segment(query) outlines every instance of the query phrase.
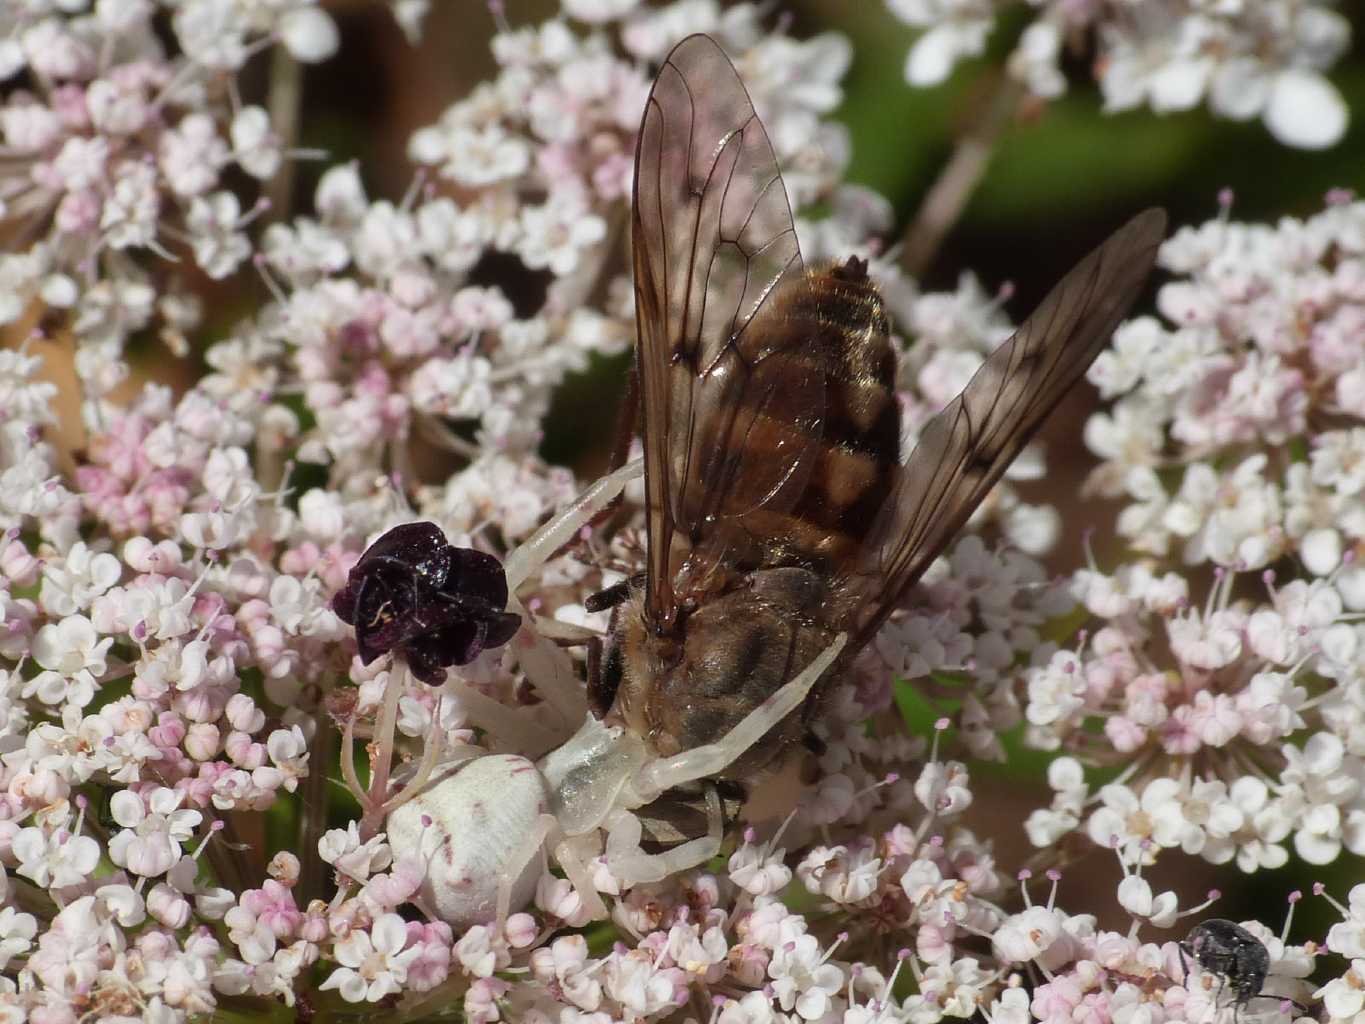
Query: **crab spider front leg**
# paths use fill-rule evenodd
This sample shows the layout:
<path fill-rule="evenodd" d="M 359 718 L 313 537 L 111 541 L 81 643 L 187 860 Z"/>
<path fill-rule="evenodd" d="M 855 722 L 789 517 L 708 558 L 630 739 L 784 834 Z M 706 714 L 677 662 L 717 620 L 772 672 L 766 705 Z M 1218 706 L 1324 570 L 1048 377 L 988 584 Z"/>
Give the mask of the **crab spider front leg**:
<path fill-rule="evenodd" d="M 524 627 L 513 644 L 519 663 L 537 692 L 557 710 L 569 730 L 574 729 L 587 710 L 583 688 L 568 653 L 537 632 L 531 616 L 515 595 L 516 588 L 574 538 L 596 516 L 608 507 L 620 494 L 628 483 L 642 472 L 643 462 L 638 459 L 595 482 L 571 505 L 544 525 L 530 538 L 507 555 L 504 565 L 510 595 L 506 610 L 521 615 Z"/>
<path fill-rule="evenodd" d="M 523 709 L 508 705 L 487 696 L 453 674 L 448 678 L 447 686 L 453 693 L 464 715 L 465 721 L 489 734 L 495 742 L 488 744 L 496 749 L 515 752 L 534 759 L 564 740 L 563 731 L 536 723 Z"/>
<path fill-rule="evenodd" d="M 560 742 L 573 732 L 588 710 L 585 692 L 568 652 L 544 637 L 537 629 L 532 618 L 515 596 L 510 596 L 507 609 L 522 616 L 523 626 L 513 642 L 518 663 L 537 693 L 557 711 L 564 731 L 558 738 Z M 534 749 L 539 753 L 549 748 L 537 745 Z"/>
<path fill-rule="evenodd" d="M 504 568 L 510 590 L 514 590 L 558 551 L 572 541 L 580 530 L 612 503 L 630 481 L 643 473 L 643 459 L 637 459 L 596 481 L 571 505 L 544 525 L 531 537 L 509 553 L 504 562 Z"/>
<path fill-rule="evenodd" d="M 808 666 L 750 712 L 720 740 L 691 749 L 670 758 L 662 758 L 649 763 L 640 770 L 635 790 L 644 803 L 650 802 L 668 789 L 720 773 L 738 758 L 771 729 L 802 704 L 812 689 L 842 650 L 847 641 L 847 633 L 840 633 Z"/>

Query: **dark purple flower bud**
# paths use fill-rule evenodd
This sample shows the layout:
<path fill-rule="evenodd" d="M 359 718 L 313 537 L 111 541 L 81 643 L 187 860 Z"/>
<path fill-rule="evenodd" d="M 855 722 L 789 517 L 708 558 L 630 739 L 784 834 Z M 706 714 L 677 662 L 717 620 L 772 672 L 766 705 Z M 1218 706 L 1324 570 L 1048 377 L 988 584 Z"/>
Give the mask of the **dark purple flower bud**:
<path fill-rule="evenodd" d="M 340 618 L 355 627 L 360 658 L 367 665 L 386 651 L 403 656 L 415 677 L 433 686 L 443 683 L 447 666 L 468 664 L 484 650 L 506 644 L 520 627 L 520 616 L 504 611 L 509 593 L 502 565 L 491 555 L 450 545 L 439 527 L 431 523 L 409 523 L 393 528 L 372 544 L 350 571 L 346 586 L 334 596 L 332 606 Z"/>

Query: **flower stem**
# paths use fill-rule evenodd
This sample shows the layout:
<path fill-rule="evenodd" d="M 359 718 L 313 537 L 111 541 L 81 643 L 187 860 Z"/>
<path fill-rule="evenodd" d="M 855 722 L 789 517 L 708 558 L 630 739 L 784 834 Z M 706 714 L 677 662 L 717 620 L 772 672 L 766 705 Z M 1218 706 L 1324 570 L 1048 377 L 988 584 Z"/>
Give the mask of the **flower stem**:
<path fill-rule="evenodd" d="M 901 257 L 902 268 L 910 275 L 917 278 L 930 266 L 945 236 L 959 218 L 972 194 L 983 178 L 994 148 L 1007 124 L 1011 121 L 1025 93 L 1021 84 L 1005 72 L 994 85 L 984 113 L 958 141 L 950 160 L 926 195 L 915 217 L 906 232 Z"/>
<path fill-rule="evenodd" d="M 294 149 L 298 137 L 302 92 L 302 66 L 283 45 L 275 45 L 271 53 L 269 98 L 269 115 L 272 128 L 279 137 L 281 150 L 287 153 Z M 266 196 L 270 204 L 266 216 L 269 223 L 281 222 L 288 219 L 295 178 L 296 160 L 285 158 L 266 187 Z"/>
<path fill-rule="evenodd" d="M 386 689 L 380 717 L 373 742 L 378 745 L 369 788 L 366 813 L 361 827 L 362 839 L 367 839 L 378 831 L 379 822 L 375 819 L 382 815 L 388 792 L 388 787 L 394 752 L 394 737 L 399 699 L 405 689 L 409 671 L 405 661 L 395 658 Z"/>
<path fill-rule="evenodd" d="M 318 843 L 327 825 L 327 785 L 328 767 L 336 750 L 336 732 L 324 716 L 319 716 L 309 760 L 309 772 L 303 784 L 301 793 L 302 809 L 298 831 L 297 849 L 301 865 L 301 873 L 297 891 L 299 906 L 306 906 L 311 899 L 322 898 L 324 877 L 323 863 L 318 855 Z"/>
<path fill-rule="evenodd" d="M 242 841 L 232 814 L 222 815 L 224 827 L 217 840 L 208 844 L 205 854 L 213 870 L 218 884 L 236 893 L 244 892 L 248 888 L 259 885 L 264 876 L 264 863 L 248 866 L 242 852 L 253 848 L 251 844 Z"/>

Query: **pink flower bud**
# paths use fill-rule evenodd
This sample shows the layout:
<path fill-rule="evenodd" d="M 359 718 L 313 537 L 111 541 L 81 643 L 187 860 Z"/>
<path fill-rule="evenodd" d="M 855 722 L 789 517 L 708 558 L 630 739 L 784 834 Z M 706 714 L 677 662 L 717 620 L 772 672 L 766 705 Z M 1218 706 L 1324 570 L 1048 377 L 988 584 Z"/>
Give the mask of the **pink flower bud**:
<path fill-rule="evenodd" d="M 191 910 L 190 903 L 166 883 L 157 883 L 148 895 L 146 903 L 149 915 L 168 928 L 177 929 L 184 927 L 189 921 Z"/>
<path fill-rule="evenodd" d="M 245 694 L 239 693 L 232 696 L 228 701 L 225 711 L 226 717 L 235 729 L 249 733 L 257 731 L 264 726 L 265 716 L 256 706 L 253 700 Z"/>
<path fill-rule="evenodd" d="M 158 716 L 158 724 L 148 731 L 148 737 L 157 747 L 168 748 L 178 747 L 186 735 L 187 730 L 182 719 L 175 712 L 165 711 Z"/>
<path fill-rule="evenodd" d="M 43 564 L 29 552 L 23 543 L 14 539 L 0 548 L 0 574 L 7 578 L 14 587 L 28 587 L 35 583 Z"/>
<path fill-rule="evenodd" d="M 523 948 L 531 944 L 538 933 L 538 927 L 535 919 L 532 915 L 524 913 L 510 915 L 506 923 L 506 934 L 509 944 L 515 948 Z"/>
<path fill-rule="evenodd" d="M 267 765 L 269 760 L 266 745 L 252 741 L 250 737 L 242 733 L 231 733 L 225 743 L 225 751 L 234 763 L 245 770 L 253 771 Z"/>
<path fill-rule="evenodd" d="M 199 722 L 190 726 L 185 735 L 184 748 L 187 754 L 196 761 L 207 761 L 215 757 L 218 751 L 221 737 L 218 726 L 210 722 Z"/>

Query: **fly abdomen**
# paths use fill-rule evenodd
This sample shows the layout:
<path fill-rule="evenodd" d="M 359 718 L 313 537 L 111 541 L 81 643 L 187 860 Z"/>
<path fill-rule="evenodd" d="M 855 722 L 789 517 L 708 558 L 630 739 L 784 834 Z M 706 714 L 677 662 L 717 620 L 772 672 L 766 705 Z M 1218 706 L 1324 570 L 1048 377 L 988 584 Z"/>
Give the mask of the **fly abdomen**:
<path fill-rule="evenodd" d="M 793 502 L 775 503 L 742 516 L 743 527 L 751 536 L 765 538 L 766 565 L 797 563 L 830 570 L 855 557 L 864 536 L 889 493 L 899 457 L 900 415 L 894 389 L 895 363 L 884 305 L 862 267 L 851 263 L 807 276 L 776 297 L 774 316 L 761 326 L 764 336 L 759 347 L 770 353 L 759 366 L 765 387 L 746 390 L 753 427 L 745 433 L 746 452 L 770 448 L 772 458 L 790 457 L 778 445 L 792 443 L 793 432 L 805 429 L 808 447 L 805 482 Z M 813 372 L 823 379 L 820 409 L 797 410 L 767 397 L 799 389 Z M 799 414 L 795 422 L 779 422 L 767 409 Z M 803 427 L 799 413 L 807 412 L 810 421 Z"/>

